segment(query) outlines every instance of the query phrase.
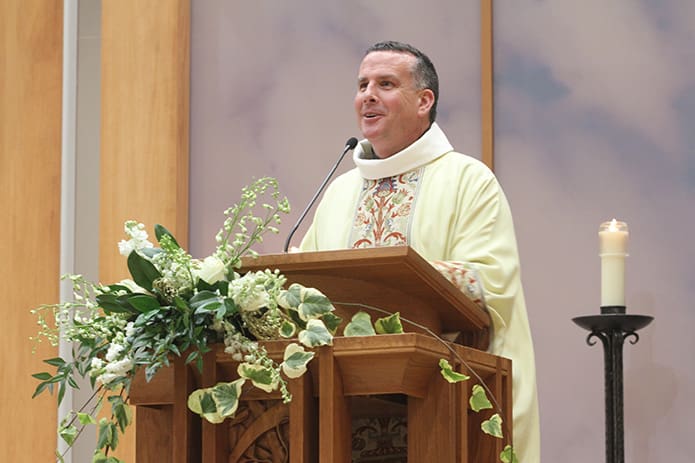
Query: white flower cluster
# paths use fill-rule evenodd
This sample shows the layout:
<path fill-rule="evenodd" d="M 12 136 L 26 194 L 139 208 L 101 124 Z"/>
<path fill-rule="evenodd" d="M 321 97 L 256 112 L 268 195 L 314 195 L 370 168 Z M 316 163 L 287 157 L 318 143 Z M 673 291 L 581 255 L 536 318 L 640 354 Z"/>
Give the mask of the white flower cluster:
<path fill-rule="evenodd" d="M 231 281 L 229 287 L 229 293 L 240 310 L 248 312 L 257 310 L 264 307 L 267 307 L 270 301 L 269 295 L 266 289 L 266 285 L 269 275 L 261 271 L 249 272 L 242 277 Z"/>
<path fill-rule="evenodd" d="M 130 348 L 127 338 L 134 336 L 134 326 L 133 322 L 128 322 L 125 328 L 125 332 L 120 332 L 116 334 L 105 355 L 103 360 L 96 357 L 92 359 L 90 373 L 94 377 L 96 377 L 96 381 L 108 387 L 113 382 L 118 379 L 126 377 L 132 371 L 134 364 L 132 359 L 128 353 Z"/>
<path fill-rule="evenodd" d="M 128 240 L 121 240 L 118 244 L 120 255 L 127 256 L 134 250 L 139 250 L 145 248 L 152 248 L 153 244 L 148 240 L 148 236 L 144 224 L 131 220 L 125 222 L 124 227 L 125 234 L 131 238 Z"/>

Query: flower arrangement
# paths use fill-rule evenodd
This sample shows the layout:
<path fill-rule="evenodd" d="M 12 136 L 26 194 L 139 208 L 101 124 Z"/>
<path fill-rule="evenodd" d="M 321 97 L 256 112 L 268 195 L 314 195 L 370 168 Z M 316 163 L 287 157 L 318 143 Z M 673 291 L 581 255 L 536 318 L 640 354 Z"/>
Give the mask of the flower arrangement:
<path fill-rule="evenodd" d="M 132 421 L 129 399 L 130 386 L 136 373 L 143 368 L 148 381 L 175 356 L 186 356 L 186 363 L 195 363 L 201 371 L 203 356 L 213 343 L 224 343 L 226 352 L 238 362 L 238 380 L 195 391 L 188 398 L 189 409 L 211 422 L 218 423 L 235 414 L 244 383 L 248 382 L 267 392 L 279 390 L 284 401 L 292 400 L 287 388 L 287 380 L 301 376 L 314 356 L 313 347 L 330 345 L 342 320 L 333 313 L 333 304 L 319 290 L 294 283 L 285 289 L 286 278 L 277 271 L 265 270 L 240 275 L 237 271 L 244 255 L 256 255 L 251 246 L 262 241 L 264 233 L 276 232 L 281 216 L 289 212 L 289 202 L 279 194 L 277 180 L 265 177 L 242 189 L 241 201 L 224 212 L 225 220 L 216 237 L 217 247 L 213 254 L 199 261 L 187 253 L 165 227 L 156 224 L 154 230 L 158 248 L 152 244 L 143 224 L 128 220 L 124 227 L 127 239 L 118 243 L 120 253 L 127 258 L 127 265 L 132 278 L 108 285 L 93 283 L 78 275 L 63 276 L 73 282 L 73 301 L 41 306 L 33 311 L 38 315 L 40 330 L 35 342 L 46 340 L 56 346 L 62 338 L 73 346 L 70 358 L 54 358 L 43 361 L 56 369 L 55 373 L 43 372 L 32 375 L 40 381 L 33 396 L 57 389 L 58 404 L 62 401 L 68 387 L 78 388 L 78 377 L 89 379 L 93 392 L 88 402 L 62 419 L 57 432 L 70 448 L 86 426 L 95 425 L 98 431 L 93 463 L 121 463 L 110 452 L 118 446 L 119 438 Z M 368 314 L 360 311 L 344 329 L 345 336 L 404 332 L 398 314 L 389 314 L 372 325 Z M 296 342 L 289 343 L 279 364 L 268 356 L 260 341 L 296 337 Z M 483 388 L 476 386 L 470 404 L 476 410 L 492 407 Z M 443 360 L 440 364 L 443 376 L 451 383 L 467 379 Z M 483 431 L 501 437 L 501 421 L 496 414 L 484 423 Z M 509 447 L 501 457 L 503 462 L 515 461 Z M 110 416 L 98 418 L 101 408 L 110 404 Z M 267 197 L 271 198 L 270 204 L 258 202 Z M 63 461 L 63 455 L 57 453 L 58 461 Z"/>

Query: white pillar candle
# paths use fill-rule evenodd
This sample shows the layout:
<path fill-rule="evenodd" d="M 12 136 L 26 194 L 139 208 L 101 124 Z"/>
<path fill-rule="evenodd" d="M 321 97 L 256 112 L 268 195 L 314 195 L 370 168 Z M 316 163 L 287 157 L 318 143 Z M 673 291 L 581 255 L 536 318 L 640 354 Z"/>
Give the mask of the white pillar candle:
<path fill-rule="evenodd" d="M 627 223 L 614 220 L 602 223 L 599 228 L 599 237 L 601 265 L 601 306 L 625 306 L 625 258 L 627 255 L 627 245 L 629 234 Z"/>

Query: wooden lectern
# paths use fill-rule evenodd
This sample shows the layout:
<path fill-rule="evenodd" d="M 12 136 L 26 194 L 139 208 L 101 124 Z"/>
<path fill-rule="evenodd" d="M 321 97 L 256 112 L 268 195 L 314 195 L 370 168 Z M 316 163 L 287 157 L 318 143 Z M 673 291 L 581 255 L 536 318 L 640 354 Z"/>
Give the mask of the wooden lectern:
<path fill-rule="evenodd" d="M 410 247 L 381 248 L 273 255 L 244 260 L 243 271 L 278 268 L 292 282 L 319 289 L 335 304 L 338 314 L 348 322 L 352 314 L 365 308 L 339 304 L 357 302 L 396 313 L 418 325 L 403 322 L 406 334 L 359 337 L 335 337 L 333 346 L 320 347 L 305 376 L 288 382 L 294 400 L 284 405 L 278 394 L 268 394 L 253 388 L 245 389 L 235 417 L 215 426 L 187 411 L 187 397 L 194 389 L 236 379 L 236 364 L 220 345 L 205 355 L 202 375 L 179 359 L 148 383 L 140 376 L 131 388 L 131 403 L 137 406 L 136 435 L 136 462 L 165 461 L 175 463 L 236 463 L 259 461 L 301 463 L 350 463 L 353 459 L 353 417 L 365 414 L 379 415 L 401 413 L 407 418 L 407 455 L 375 455 L 354 461 L 395 462 L 496 462 L 503 447 L 511 441 L 512 415 L 511 361 L 483 352 L 489 340 L 489 315 L 469 300 Z M 505 423 L 504 441 L 483 434 L 479 425 L 487 416 L 469 411 L 468 400 L 472 386 L 478 382 L 473 376 L 470 381 L 449 385 L 439 373 L 438 359 L 445 358 L 460 371 L 472 376 L 471 370 L 484 381 L 500 405 Z M 264 343 L 270 355 L 280 360 L 287 340 Z M 440 342 L 431 335 L 455 332 L 464 345 Z M 372 310 L 372 318 L 385 316 Z M 466 362 L 464 367 L 453 352 Z"/>

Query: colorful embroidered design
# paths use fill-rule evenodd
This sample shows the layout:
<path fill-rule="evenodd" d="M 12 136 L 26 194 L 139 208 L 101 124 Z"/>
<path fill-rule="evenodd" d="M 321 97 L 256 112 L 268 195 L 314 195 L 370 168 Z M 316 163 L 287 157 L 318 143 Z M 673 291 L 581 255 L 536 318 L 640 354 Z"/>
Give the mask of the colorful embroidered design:
<path fill-rule="evenodd" d="M 357 248 L 405 245 L 409 243 L 408 232 L 410 228 L 416 193 L 424 169 L 420 168 L 400 175 L 376 180 L 365 180 L 360 196 L 350 238 L 350 247 Z"/>
<path fill-rule="evenodd" d="M 444 276 L 467 296 L 471 300 L 485 310 L 485 305 L 483 288 L 477 270 L 470 268 L 465 262 L 451 261 L 431 261 L 432 265 Z"/>

